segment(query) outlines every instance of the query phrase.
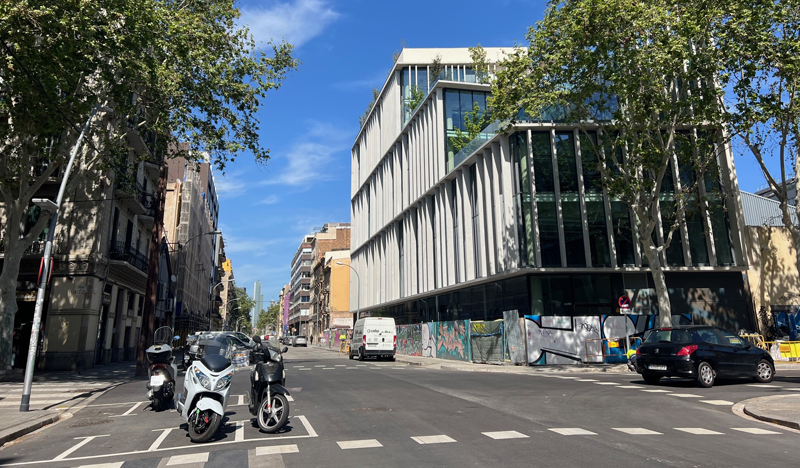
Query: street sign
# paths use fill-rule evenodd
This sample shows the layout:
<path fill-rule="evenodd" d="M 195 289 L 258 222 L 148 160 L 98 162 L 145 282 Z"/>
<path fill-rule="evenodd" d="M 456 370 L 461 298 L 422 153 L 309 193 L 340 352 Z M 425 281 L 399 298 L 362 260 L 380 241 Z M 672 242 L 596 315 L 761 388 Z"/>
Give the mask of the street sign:
<path fill-rule="evenodd" d="M 631 309 L 631 302 L 630 298 L 626 295 L 624 295 L 620 297 L 619 296 L 618 303 L 620 309 L 620 313 L 629 313 Z"/>

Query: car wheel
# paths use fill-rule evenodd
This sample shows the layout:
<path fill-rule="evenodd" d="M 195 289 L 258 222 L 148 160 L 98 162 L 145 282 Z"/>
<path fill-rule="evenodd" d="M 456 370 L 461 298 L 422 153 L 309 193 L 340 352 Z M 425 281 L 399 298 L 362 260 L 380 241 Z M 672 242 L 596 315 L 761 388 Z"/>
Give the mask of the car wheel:
<path fill-rule="evenodd" d="M 360 361 L 364 361 L 365 355 L 364 357 L 363 349 L 359 349 L 358 360 Z"/>
<path fill-rule="evenodd" d="M 349 354 L 349 359 L 352 360 L 354 359 L 354 356 L 351 354 Z"/>
<path fill-rule="evenodd" d="M 705 362 L 701 362 L 698 366 L 697 371 L 697 376 L 696 381 L 698 385 L 705 388 L 709 388 L 713 386 L 715 379 L 715 373 L 713 369 L 709 363 Z"/>
<path fill-rule="evenodd" d="M 646 383 L 650 385 L 654 385 L 658 384 L 661 379 L 661 377 L 660 376 L 648 375 L 643 375 L 643 378 Z"/>
<path fill-rule="evenodd" d="M 758 364 L 756 373 L 755 380 L 762 383 L 768 383 L 772 381 L 774 376 L 774 368 L 772 364 L 766 359 L 762 359 Z"/>

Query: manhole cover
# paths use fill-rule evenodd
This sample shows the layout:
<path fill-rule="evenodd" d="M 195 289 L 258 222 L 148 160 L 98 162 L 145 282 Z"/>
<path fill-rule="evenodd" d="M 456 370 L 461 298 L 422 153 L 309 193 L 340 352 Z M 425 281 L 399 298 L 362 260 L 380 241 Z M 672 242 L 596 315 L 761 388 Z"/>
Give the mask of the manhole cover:
<path fill-rule="evenodd" d="M 71 428 L 85 427 L 104 424 L 113 421 L 109 417 L 104 419 L 92 420 L 88 420 L 76 423 L 67 427 Z"/>
<path fill-rule="evenodd" d="M 381 407 L 376 407 L 374 408 L 356 408 L 352 410 L 353 412 L 360 413 L 366 413 L 385 412 L 389 412 L 393 410 L 391 408 Z"/>

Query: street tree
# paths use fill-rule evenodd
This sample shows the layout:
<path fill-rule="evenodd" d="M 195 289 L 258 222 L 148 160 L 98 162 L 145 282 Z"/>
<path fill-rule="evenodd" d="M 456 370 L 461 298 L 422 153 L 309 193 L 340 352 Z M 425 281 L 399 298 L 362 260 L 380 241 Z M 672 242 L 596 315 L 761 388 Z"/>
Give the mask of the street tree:
<path fill-rule="evenodd" d="M 231 299 L 232 303 L 229 310 L 229 323 L 235 327 L 237 321 L 241 320 L 243 323 L 246 319 L 249 324 L 250 320 L 250 312 L 256 305 L 255 299 L 249 296 L 246 291 L 245 288 L 235 287 L 234 292 L 234 299 Z"/>
<path fill-rule="evenodd" d="M 273 301 L 270 305 L 266 311 L 262 309 L 258 316 L 257 323 L 257 328 L 262 330 L 271 327 L 276 327 L 280 311 L 280 307 L 278 303 Z"/>
<path fill-rule="evenodd" d="M 791 199 L 790 188 L 792 183 L 797 187 L 797 173 L 800 162 L 800 2 L 784 0 L 764 0 L 746 1 L 736 0 L 726 3 L 726 10 L 717 25 L 717 51 L 724 60 L 721 64 L 721 84 L 728 92 L 725 98 L 730 133 L 744 152 L 756 160 L 770 189 L 779 203 L 782 224 L 790 232 L 795 248 L 797 266 L 800 270 L 800 227 L 794 206 L 800 206 L 799 191 Z"/>
<path fill-rule="evenodd" d="M 502 63 L 493 84 L 493 96 L 489 102 L 494 117 L 511 125 L 526 119 L 574 123 L 579 128 L 581 151 L 597 161 L 596 167 L 589 168 L 602 176 L 599 181 L 608 191 L 609 195 L 627 205 L 633 215 L 634 234 L 652 272 L 661 326 L 671 324 L 671 310 L 664 270 L 666 251 L 676 239 L 688 209 L 696 210 L 703 201 L 697 192 L 705 174 L 713 171 L 722 134 L 720 130 L 721 112 L 717 104 L 720 91 L 714 86 L 715 64 L 702 50 L 711 42 L 710 20 L 717 11 L 714 2 L 699 0 L 690 4 L 678 1 L 600 0 L 568 0 L 549 4 L 543 20 L 529 29 L 527 49 L 518 48 Z"/>
<path fill-rule="evenodd" d="M 221 170 L 240 153 L 251 153 L 258 162 L 265 162 L 270 156 L 259 140 L 257 114 L 268 91 L 279 88 L 287 73 L 298 66 L 289 43 L 268 44 L 258 49 L 248 29 L 237 25 L 239 14 L 232 0 L 119 0 L 115 1 L 27 0 L 23 2 L 0 2 L 0 113 L 0 195 L 2 199 L 2 238 L 4 258 L 0 278 L 0 365 L 5 368 L 10 359 L 13 323 L 17 308 L 15 293 L 22 254 L 42 233 L 51 217 L 46 213 L 33 218 L 31 200 L 35 193 L 64 166 L 83 126 L 95 105 L 112 107 L 114 113 L 93 119 L 66 193 L 71 195 L 82 181 L 130 173 L 130 159 L 158 161 L 157 154 L 193 158 L 202 151 Z M 158 144 L 131 157 L 129 143 L 133 137 L 151 141 L 156 134 Z"/>

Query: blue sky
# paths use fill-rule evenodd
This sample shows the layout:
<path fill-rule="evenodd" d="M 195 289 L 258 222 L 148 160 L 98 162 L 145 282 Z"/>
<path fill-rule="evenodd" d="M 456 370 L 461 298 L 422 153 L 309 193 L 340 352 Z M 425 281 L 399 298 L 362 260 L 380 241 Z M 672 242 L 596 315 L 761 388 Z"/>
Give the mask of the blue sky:
<path fill-rule="evenodd" d="M 243 155 L 227 167 L 225 177 L 216 176 L 220 203 L 220 223 L 226 242 L 226 253 L 232 260 L 236 283 L 252 293 L 254 281 L 262 280 L 264 300 L 277 299 L 281 287 L 289 281 L 290 262 L 303 235 L 327 222 L 349 222 L 350 148 L 359 129 L 358 121 L 371 97 L 371 89 L 382 85 L 392 64 L 392 55 L 404 42 L 407 47 L 470 47 L 479 43 L 486 47 L 499 47 L 525 43 L 526 30 L 542 17 L 546 4 L 544 0 L 420 1 L 387 2 L 379 0 L 241 0 L 238 4 L 243 13 L 241 21 L 249 27 L 258 41 L 285 39 L 296 46 L 295 56 L 302 62 L 298 70 L 289 76 L 281 89 L 269 94 L 260 113 L 262 145 L 271 149 L 272 159 L 265 167 L 258 167 L 248 155 Z M 751 191 L 763 183 L 763 178 L 752 159 L 737 156 L 736 161 L 741 189 Z"/>

